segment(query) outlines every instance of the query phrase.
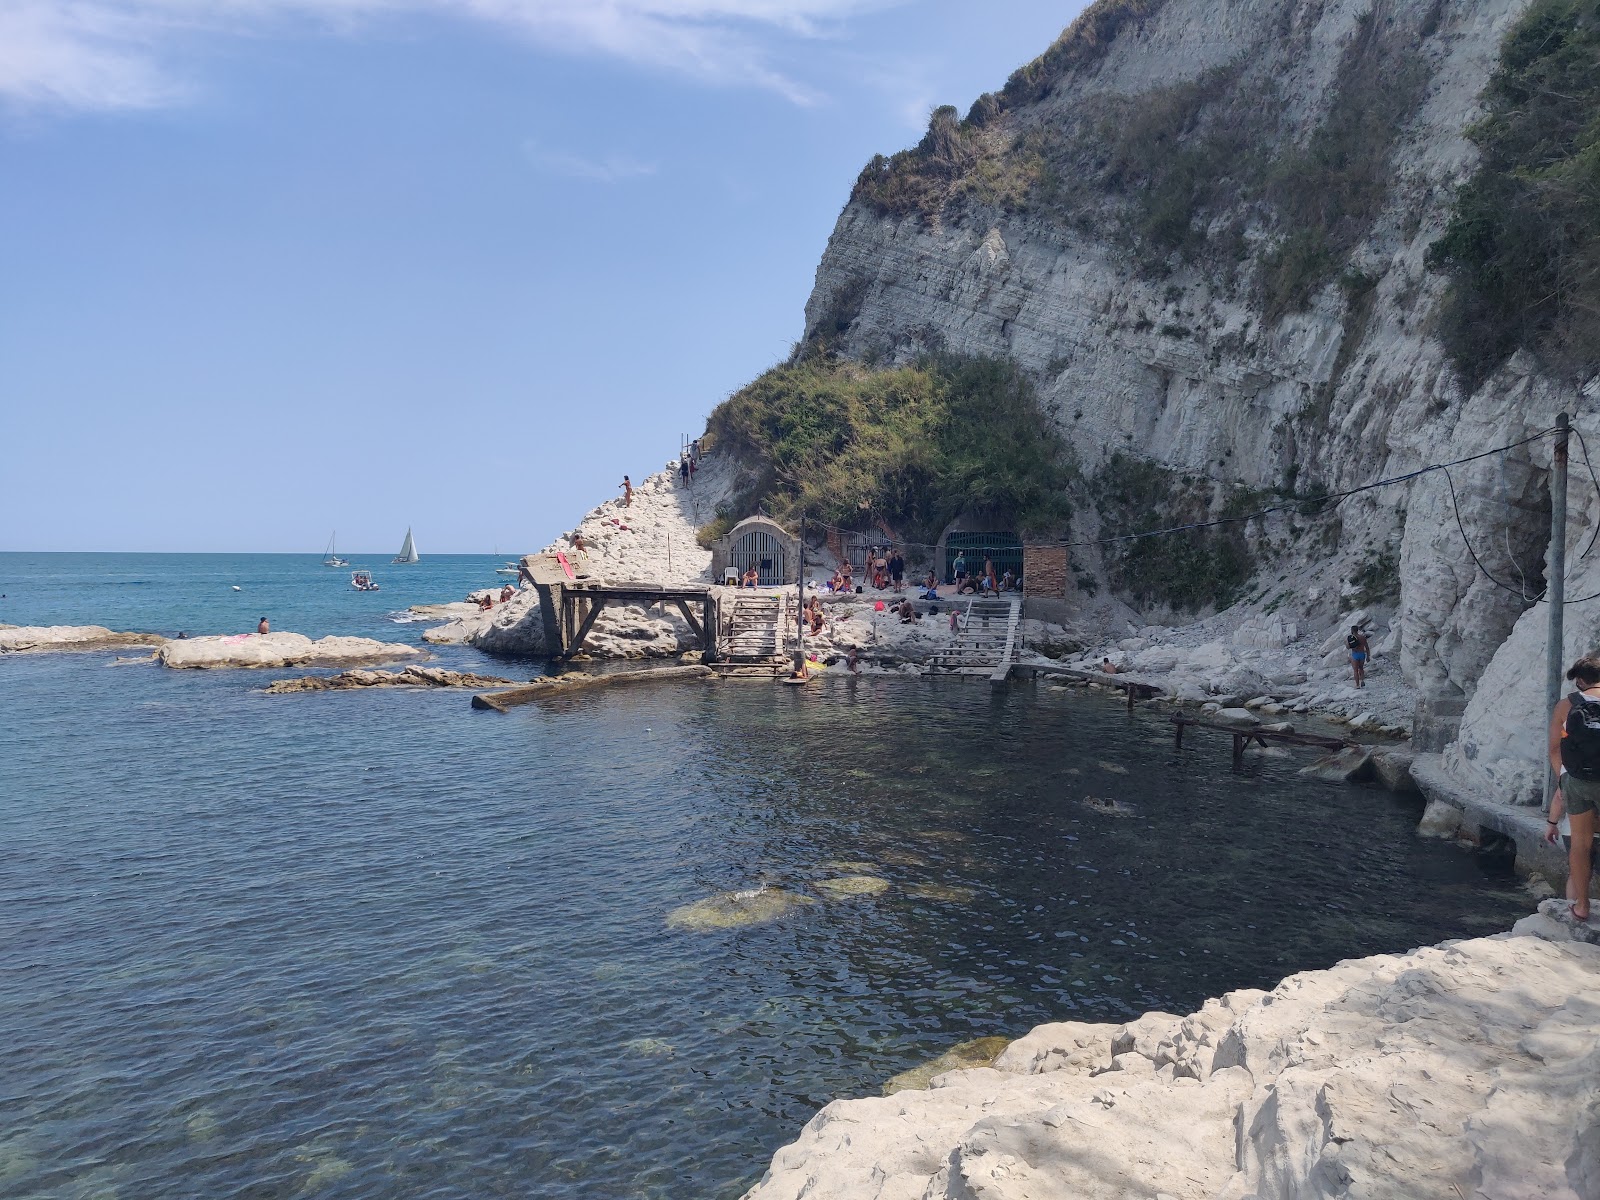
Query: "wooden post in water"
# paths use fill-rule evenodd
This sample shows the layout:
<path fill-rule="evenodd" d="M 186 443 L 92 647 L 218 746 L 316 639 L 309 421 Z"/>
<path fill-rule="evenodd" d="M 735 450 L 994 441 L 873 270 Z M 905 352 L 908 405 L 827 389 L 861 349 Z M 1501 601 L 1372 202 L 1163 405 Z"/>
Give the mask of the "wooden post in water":
<path fill-rule="evenodd" d="M 796 672 L 802 674 L 806 672 L 806 661 L 804 643 L 805 635 L 804 582 L 805 578 L 804 525 L 805 518 L 803 512 L 799 519 L 799 533 L 797 549 L 797 638 L 794 664 Z"/>

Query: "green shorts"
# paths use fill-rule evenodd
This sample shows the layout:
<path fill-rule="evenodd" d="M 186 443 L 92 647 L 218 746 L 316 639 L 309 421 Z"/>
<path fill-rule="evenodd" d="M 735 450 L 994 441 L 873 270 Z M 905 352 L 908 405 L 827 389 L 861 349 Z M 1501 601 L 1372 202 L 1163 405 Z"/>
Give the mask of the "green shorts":
<path fill-rule="evenodd" d="M 1600 810 L 1600 780 L 1591 780 L 1579 779 L 1570 774 L 1561 775 L 1560 784 L 1565 804 L 1565 811 L 1569 816 Z"/>

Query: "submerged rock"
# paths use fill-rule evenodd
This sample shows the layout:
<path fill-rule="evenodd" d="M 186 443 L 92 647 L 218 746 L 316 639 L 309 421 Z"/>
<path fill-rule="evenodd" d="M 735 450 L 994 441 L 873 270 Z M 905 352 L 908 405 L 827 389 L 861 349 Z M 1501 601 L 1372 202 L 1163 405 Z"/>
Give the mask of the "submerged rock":
<path fill-rule="evenodd" d="M 412 646 L 354 637 L 329 636 L 315 641 L 299 633 L 280 632 L 276 633 L 200 637 L 165 641 L 157 657 L 163 665 L 174 669 L 255 668 L 318 665 L 348 665 L 417 657 L 423 652 Z"/>
<path fill-rule="evenodd" d="M 998 1036 L 989 1036 L 959 1043 L 934 1059 L 892 1077 L 883 1085 L 882 1094 L 887 1097 L 903 1091 L 927 1089 L 935 1077 L 950 1071 L 991 1066 L 1010 1044 L 1010 1039 Z"/>
<path fill-rule="evenodd" d="M 412 665 L 400 671 L 356 670 L 330 676 L 311 676 L 274 682 L 263 690 L 272 694 L 358 689 L 378 687 L 489 688 L 511 685 L 517 681 L 497 677 Z"/>
<path fill-rule="evenodd" d="M 858 874 L 816 881 L 814 886 L 831 899 L 841 899 L 878 896 L 887 891 L 890 885 L 888 880 L 877 876 L 862 874 Z"/>
<path fill-rule="evenodd" d="M 669 928 L 693 931 L 703 931 L 737 928 L 761 924 L 779 919 L 794 911 L 818 903 L 814 898 L 777 888 L 763 887 L 754 889 L 724 893 L 673 909 L 667 914 L 666 921 Z"/>
<path fill-rule="evenodd" d="M 971 901 L 976 895 L 975 889 L 956 885 L 948 885 L 933 883 L 908 885 L 905 889 L 906 894 L 914 898 L 949 903 L 965 903 Z"/>

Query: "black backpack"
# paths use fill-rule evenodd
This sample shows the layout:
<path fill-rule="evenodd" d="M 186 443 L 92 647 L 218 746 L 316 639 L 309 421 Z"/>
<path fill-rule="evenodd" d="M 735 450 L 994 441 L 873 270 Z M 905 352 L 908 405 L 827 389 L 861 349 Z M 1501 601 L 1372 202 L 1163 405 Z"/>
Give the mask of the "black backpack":
<path fill-rule="evenodd" d="M 1569 698 L 1571 706 L 1566 722 L 1566 734 L 1561 740 L 1561 762 L 1568 773 L 1581 780 L 1600 780 L 1600 700 L 1592 700 L 1575 691 Z"/>
<path fill-rule="evenodd" d="M 1347 648 L 1352 651 L 1358 651 L 1362 649 L 1361 639 L 1354 633 L 1347 635 L 1346 642 Z"/>

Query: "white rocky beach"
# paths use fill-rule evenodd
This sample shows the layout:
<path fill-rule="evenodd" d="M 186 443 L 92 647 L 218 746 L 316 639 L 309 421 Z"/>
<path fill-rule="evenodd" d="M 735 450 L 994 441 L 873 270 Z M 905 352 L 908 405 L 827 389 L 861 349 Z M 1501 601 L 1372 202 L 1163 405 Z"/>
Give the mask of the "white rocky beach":
<path fill-rule="evenodd" d="M 1506 934 L 1356 960 L 1288 977 L 1270 991 L 1234 991 L 1185 1016 L 1152 1011 L 1125 1025 L 1062 1023 L 1041 1025 L 1003 1049 L 991 1066 L 937 1074 L 928 1089 L 833 1101 L 814 1117 L 744 1200 L 1302 1200 L 1307 1197 L 1392 1197 L 1396 1200 L 1594 1200 L 1600 1185 L 1600 947 L 1576 938 L 1560 902 Z"/>

